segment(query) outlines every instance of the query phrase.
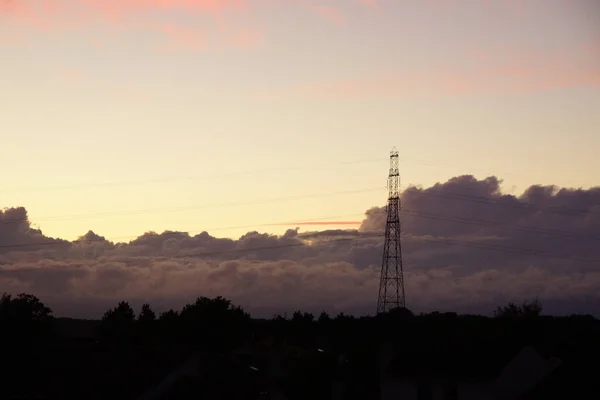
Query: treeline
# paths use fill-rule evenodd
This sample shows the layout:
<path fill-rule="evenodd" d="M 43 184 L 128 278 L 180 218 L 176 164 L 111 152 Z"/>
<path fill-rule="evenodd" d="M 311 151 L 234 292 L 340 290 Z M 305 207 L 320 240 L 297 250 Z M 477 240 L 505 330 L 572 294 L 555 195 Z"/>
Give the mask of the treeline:
<path fill-rule="evenodd" d="M 409 309 L 395 309 L 383 315 L 362 317 L 357 317 L 340 313 L 331 317 L 326 311 L 316 315 L 298 310 L 290 315 L 276 315 L 266 320 L 253 319 L 243 308 L 222 297 L 211 298 L 198 297 L 195 301 L 186 305 L 178 311 L 172 309 L 158 314 L 146 303 L 136 312 L 127 301 L 121 301 L 113 308 L 107 310 L 98 324 L 95 335 L 98 340 L 113 344 L 126 343 L 178 342 L 197 345 L 201 344 L 213 350 L 225 350 L 249 340 L 271 335 L 284 336 L 295 342 L 300 342 L 316 335 L 336 337 L 336 341 L 351 342 L 356 335 L 366 337 L 383 330 L 385 335 L 401 334 L 407 336 L 423 337 L 422 332 L 435 325 L 436 329 L 486 331 L 495 337 L 498 323 L 505 325 L 502 321 L 518 320 L 517 325 L 526 326 L 533 332 L 546 328 L 547 323 L 559 319 L 542 316 L 542 306 L 537 299 L 519 304 L 511 303 L 496 308 L 493 313 L 494 318 L 437 312 L 415 315 Z M 52 310 L 33 295 L 23 293 L 16 296 L 5 294 L 0 298 L 0 322 L 4 334 L 51 336 L 53 319 Z M 569 320 L 597 321 L 592 316 L 572 316 Z"/>
<path fill-rule="evenodd" d="M 155 321 L 166 322 L 201 320 L 214 323 L 233 320 L 241 322 L 251 320 L 251 316 L 241 307 L 218 295 L 216 298 L 198 297 L 195 302 L 185 305 L 179 312 L 172 309 L 157 315 L 150 304 L 144 303 L 137 314 L 128 302 L 124 301 L 119 302 L 115 307 L 106 311 L 101 320 L 107 333 L 111 328 L 132 325 L 136 321 L 140 324 L 148 324 Z M 5 293 L 0 298 L 0 322 L 48 321 L 53 318 L 53 311 L 34 295 L 22 293 L 15 296 Z M 498 306 L 493 313 L 495 318 L 528 317 L 537 317 L 542 315 L 543 308 L 539 300 L 535 299 L 521 304 L 509 303 L 504 306 Z M 350 320 L 374 317 L 356 317 L 342 312 L 333 317 L 324 311 L 317 316 L 298 310 L 289 316 L 278 314 L 272 317 L 272 321 L 288 321 L 298 323 L 327 322 L 333 320 Z M 409 309 L 396 309 L 387 314 L 400 318 L 407 318 L 415 316 Z M 455 313 L 433 313 L 420 313 L 419 316 L 459 316 Z"/>
<path fill-rule="evenodd" d="M 396 309 L 382 315 L 357 317 L 342 313 L 332 316 L 325 312 L 316 315 L 298 310 L 290 315 L 276 315 L 269 319 L 254 319 L 241 307 L 222 297 L 211 298 L 200 297 L 178 310 L 169 310 L 159 314 L 147 303 L 136 312 L 128 302 L 122 301 L 106 311 L 100 321 L 94 322 L 93 339 L 96 347 L 107 349 L 158 349 L 171 353 L 192 350 L 225 353 L 232 349 L 269 338 L 305 348 L 321 348 L 338 353 L 353 353 L 359 357 L 371 357 L 383 342 L 410 343 L 408 350 L 444 351 L 449 348 L 497 348 L 501 346 L 514 347 L 533 345 L 542 350 L 549 349 L 553 354 L 567 357 L 575 352 L 579 353 L 598 348 L 597 338 L 600 334 L 600 321 L 589 315 L 575 315 L 568 317 L 543 316 L 543 307 L 538 300 L 526 301 L 520 304 L 511 303 L 496 308 L 492 317 L 434 312 L 415 315 L 408 309 Z M 12 335 L 11 340 L 4 340 L 4 346 L 21 342 L 29 349 L 32 343 L 42 345 L 51 341 L 71 341 L 58 334 L 56 327 L 65 321 L 52 317 L 52 310 L 31 294 L 4 295 L 0 299 L 0 336 Z M 71 320 L 74 324 L 90 322 Z"/>
<path fill-rule="evenodd" d="M 54 398 L 136 398 L 151 385 L 160 381 L 187 360 L 192 353 L 225 355 L 264 339 L 280 344 L 285 343 L 324 358 L 317 364 L 328 371 L 318 372 L 312 363 L 295 375 L 295 393 L 302 393 L 301 388 L 307 389 L 311 378 L 315 382 L 331 374 L 343 374 L 353 385 L 351 391 L 358 398 L 368 397 L 361 390 L 378 385 L 378 354 L 382 343 L 392 343 L 403 352 L 402 357 L 415 360 L 429 353 L 448 354 L 447 358 L 453 359 L 469 352 L 488 354 L 494 350 L 511 354 L 526 344 L 575 365 L 585 365 L 600 356 L 600 321 L 590 316 L 574 316 L 562 318 L 543 316 L 541 304 L 536 300 L 500 306 L 493 310 L 494 318 L 438 312 L 414 315 L 409 309 L 396 309 L 382 315 L 357 317 L 345 314 L 329 315 L 326 311 L 316 315 L 299 310 L 289 315 L 276 315 L 269 319 L 254 319 L 239 306 L 222 297 L 211 298 L 201 297 L 179 309 L 158 313 L 148 303 L 135 311 L 128 302 L 122 301 L 105 312 L 100 321 L 84 321 L 54 318 L 52 310 L 31 294 L 3 295 L 0 299 L 0 341 L 6 363 L 11 368 L 0 391 L 0 398 L 23 397 L 25 388 L 28 396 L 54 394 Z M 57 328 L 66 324 L 72 327 L 93 325 L 93 335 L 69 335 Z M 339 368 L 335 367 L 341 359 L 350 360 Z M 312 394 L 300 398 L 315 398 Z"/>
<path fill-rule="evenodd" d="M 179 311 L 169 310 L 157 316 L 149 304 L 143 304 L 137 315 L 129 303 L 122 301 L 104 314 L 98 328 L 99 338 L 112 343 L 128 343 L 132 341 L 142 342 L 157 341 L 163 342 L 176 340 L 181 343 L 203 344 L 206 349 L 221 351 L 229 347 L 237 345 L 244 341 L 251 322 L 250 315 L 227 299 L 220 297 L 212 298 L 200 297 L 194 302 L 186 305 Z"/>
<path fill-rule="evenodd" d="M 228 299 L 219 296 L 215 298 L 199 297 L 192 303 L 186 304 L 179 312 L 173 309 L 157 314 L 152 308 L 150 304 L 143 304 L 141 308 L 137 313 L 127 301 L 120 301 L 115 307 L 106 311 L 101 319 L 100 329 L 105 335 L 114 336 L 118 334 L 120 330 L 129 328 L 135 325 L 145 327 L 156 324 L 164 324 L 189 323 L 195 321 L 202 321 L 206 325 L 217 327 L 225 324 L 243 324 L 253 320 L 250 315 L 240 306 L 234 304 Z M 53 311 L 34 295 L 22 293 L 15 296 L 5 293 L 0 298 L 0 322 L 4 323 L 35 322 L 47 322 L 53 319 Z M 416 317 L 433 317 L 456 318 L 460 317 L 487 318 L 483 316 L 461 315 L 451 312 L 442 313 L 438 312 L 414 314 L 408 309 L 397 309 L 389 311 L 386 315 L 359 317 L 348 315 L 342 312 L 334 316 L 329 315 L 325 310 L 318 315 L 298 310 L 289 315 L 285 314 L 276 314 L 269 321 L 281 323 L 287 322 L 299 324 L 322 323 L 333 321 L 344 321 L 387 318 L 402 319 Z M 493 312 L 494 318 L 529 318 L 542 316 L 543 309 L 539 300 L 535 299 L 518 304 L 511 302 L 506 305 L 497 307 Z M 589 315 L 573 315 L 572 317 L 591 319 L 596 319 Z"/>

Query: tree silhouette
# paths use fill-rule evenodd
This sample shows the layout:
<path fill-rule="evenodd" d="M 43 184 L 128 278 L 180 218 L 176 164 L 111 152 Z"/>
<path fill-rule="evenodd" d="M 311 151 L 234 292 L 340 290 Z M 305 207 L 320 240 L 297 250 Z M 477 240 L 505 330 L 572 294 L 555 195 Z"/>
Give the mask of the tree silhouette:
<path fill-rule="evenodd" d="M 245 330 L 250 319 L 250 315 L 244 312 L 241 307 L 233 305 L 230 300 L 219 296 L 213 299 L 205 297 L 198 297 L 194 303 L 185 305 L 180 314 L 179 318 L 188 340 L 196 342 L 201 342 L 206 346 L 213 346 L 214 349 L 220 346 L 228 346 L 237 341 L 237 339 L 247 333 Z"/>
<path fill-rule="evenodd" d="M 335 318 L 336 321 L 347 321 L 356 319 L 353 317 L 355 316 L 348 315 L 343 312 L 340 312 Z"/>
<path fill-rule="evenodd" d="M 421 349 L 429 355 L 438 352 L 452 361 L 450 368 L 461 368 L 460 355 L 477 351 L 494 360 L 498 353 L 514 354 L 525 345 L 538 347 L 559 358 L 567 365 L 591 365 L 600 354 L 600 322 L 592 316 L 522 318 L 541 315 L 542 307 L 538 300 L 507 304 L 496 309 L 496 318 L 441 312 L 422 313 L 416 316 L 408 309 L 395 309 L 377 316 L 355 317 L 341 313 L 333 319 L 325 311 L 318 315 L 318 324 L 312 314 L 298 310 L 290 317 L 275 315 L 272 320 L 254 319 L 227 299 L 199 297 L 179 312 L 172 310 L 161 313 L 159 319 L 149 304 L 144 304 L 137 315 L 128 303 L 123 301 L 105 313 L 100 324 L 104 335 L 100 344 L 91 343 L 70 345 L 70 334 L 55 341 L 62 332 L 70 333 L 69 329 L 55 329 L 56 334 L 35 328 L 39 326 L 60 327 L 64 321 L 70 326 L 73 321 L 52 320 L 52 311 L 32 295 L 22 294 L 15 297 L 5 294 L 0 297 L 0 334 L 4 347 L 5 364 L 11 365 L 12 375 L 5 375 L 2 389 L 13 382 L 19 392 L 23 390 L 16 377 L 25 373 L 34 386 L 43 388 L 56 386 L 61 393 L 43 393 L 51 398 L 65 398 L 70 384 L 74 387 L 67 398 L 81 398 L 79 391 L 93 389 L 97 398 L 108 398 L 115 393 L 132 398 L 148 388 L 150 382 L 160 381 L 195 350 L 205 354 L 210 376 L 221 382 L 234 382 L 241 387 L 245 378 L 261 389 L 266 382 L 247 367 L 245 359 L 236 366 L 231 364 L 231 350 L 236 347 L 269 353 L 269 343 L 276 347 L 286 343 L 283 362 L 289 375 L 278 382 L 289 399 L 318 398 L 331 390 L 331 378 L 346 381 L 348 398 L 370 398 L 379 386 L 378 356 L 381 343 L 401 341 L 412 344 L 406 356 L 417 357 Z M 52 368 L 32 368 L 42 357 L 51 360 Z M 109 357 L 99 357 L 99 352 L 108 353 Z M 20 351 L 11 352 L 16 343 Z M 253 360 L 260 371 L 263 367 Z M 47 325 L 36 321 L 51 321 Z"/>
<path fill-rule="evenodd" d="M 318 322 L 322 323 L 325 322 L 331 321 L 331 319 L 328 313 L 324 311 L 319 315 L 318 320 Z"/>
<path fill-rule="evenodd" d="M 145 303 L 147 304 L 143 304 L 140 312 L 138 316 L 138 321 L 143 322 L 151 322 L 156 320 L 156 315 L 149 304 Z"/>
<path fill-rule="evenodd" d="M 22 293 L 13 298 L 10 294 L 4 293 L 0 298 L 0 332 L 0 336 L 4 338 L 7 343 L 18 344 L 24 344 L 36 337 L 36 342 L 42 340 L 49 339 L 52 335 L 52 310 L 44 305 L 38 298 L 33 295 Z"/>
<path fill-rule="evenodd" d="M 156 331 L 155 326 L 156 319 L 156 315 L 149 304 L 145 303 L 142 306 L 136 322 L 137 327 L 136 332 L 138 339 L 143 341 L 152 340 Z"/>
<path fill-rule="evenodd" d="M 132 332 L 133 325 L 135 321 L 135 313 L 131 306 L 126 301 L 121 301 L 116 307 L 107 311 L 102 318 L 100 326 L 100 331 L 102 335 L 111 340 L 117 339 L 122 340 L 128 340 Z"/>
<path fill-rule="evenodd" d="M 166 323 L 173 322 L 177 321 L 179 317 L 179 313 L 171 309 L 167 311 L 162 313 L 159 318 L 159 321 L 162 322 Z"/>
<path fill-rule="evenodd" d="M 526 301 L 521 305 L 517 305 L 512 302 L 505 306 L 498 306 L 494 312 L 494 316 L 498 318 L 504 318 L 527 317 L 537 317 L 541 315 L 542 309 L 541 304 L 538 299 L 535 299 L 531 301 Z"/>
<path fill-rule="evenodd" d="M 128 302 L 122 301 L 118 303 L 117 307 L 107 311 L 103 316 L 102 321 L 109 321 L 119 323 L 128 324 L 132 323 L 135 319 L 135 315 L 134 311 Z"/>
<path fill-rule="evenodd" d="M 523 316 L 528 317 L 535 317 L 540 316 L 543 309 L 541 304 L 537 298 L 532 301 L 528 302 L 524 302 L 522 306 L 522 312 Z"/>
<path fill-rule="evenodd" d="M 9 294 L 4 293 L 0 299 L 0 320 L 6 320 L 26 322 L 27 321 L 46 321 L 52 318 L 52 310 L 44 305 L 36 296 L 23 293 L 14 298 Z"/>
<path fill-rule="evenodd" d="M 310 313 L 304 312 L 304 313 L 298 310 L 299 311 L 295 311 L 292 317 L 292 321 L 298 323 L 312 323 L 314 320 L 314 316 Z"/>

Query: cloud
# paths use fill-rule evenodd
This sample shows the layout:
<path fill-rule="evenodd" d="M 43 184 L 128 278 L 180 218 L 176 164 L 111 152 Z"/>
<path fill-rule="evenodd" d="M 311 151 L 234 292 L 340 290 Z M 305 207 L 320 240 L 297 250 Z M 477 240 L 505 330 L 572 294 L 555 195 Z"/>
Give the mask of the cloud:
<path fill-rule="evenodd" d="M 27 292 L 37 295 L 52 307 L 57 315 L 97 317 L 119 300 L 128 300 L 137 306 L 149 301 L 159 309 L 178 308 L 200 295 L 229 297 L 259 317 L 301 309 L 316 312 L 324 309 L 334 313 L 341 311 L 360 314 L 373 313 L 378 284 L 386 216 L 384 207 L 377 206 L 367 210 L 360 229 L 339 229 L 307 232 L 291 229 L 281 236 L 251 231 L 235 240 L 213 237 L 207 231 L 196 235 L 180 232 L 146 233 L 128 243 L 114 243 L 90 231 L 74 243 L 59 242 L 30 227 L 25 208 L 8 209 L 0 213 L 0 287 L 7 292 Z M 465 175 L 426 188 L 411 186 L 402 193 L 403 260 L 408 306 L 415 311 L 442 310 L 464 312 L 490 313 L 496 305 L 509 301 L 521 301 L 537 295 L 552 313 L 600 313 L 600 188 L 572 189 L 533 185 L 518 196 L 503 194 L 500 180 L 494 176 L 481 180 Z"/>
<path fill-rule="evenodd" d="M 391 71 L 383 71 L 379 74 L 337 81 L 304 83 L 259 94 L 260 99 L 277 100 L 304 98 L 322 100 L 352 99 L 361 100 L 404 97 L 413 98 L 430 98 L 434 97 L 497 94 L 528 94 L 560 89 L 577 88 L 600 88 L 600 65 L 590 54 L 589 49 L 591 45 L 583 44 L 574 48 L 576 53 L 568 54 L 540 53 L 531 49 L 515 49 L 508 51 L 501 49 L 479 49 L 470 53 L 465 60 L 466 67 L 449 70 L 414 70 L 398 68 Z"/>
<path fill-rule="evenodd" d="M 150 10 L 153 11 L 167 11 L 171 10 L 196 11 L 216 15 L 233 10 L 243 10 L 247 8 L 247 0 L 147 0 L 80 0 L 76 2 L 88 5 L 94 9 L 101 10 L 109 14 L 119 17 L 133 13 L 137 13 Z"/>
<path fill-rule="evenodd" d="M 381 1 L 379 0 L 359 0 L 359 2 L 374 9 L 375 10 L 380 11 L 382 10 Z"/>
<path fill-rule="evenodd" d="M 337 25 L 344 25 L 346 21 L 345 17 L 341 11 L 337 8 L 331 6 L 323 5 L 312 5 L 311 7 L 314 12 L 321 18 L 330 22 Z"/>
<path fill-rule="evenodd" d="M 361 221 L 309 221 L 307 222 L 300 222 L 280 223 L 274 225 L 287 226 L 320 226 L 331 225 L 335 226 L 352 225 L 361 225 Z"/>
<path fill-rule="evenodd" d="M 227 43 L 236 48 L 246 50 L 252 49 L 260 46 L 265 43 L 265 39 L 264 35 L 260 30 L 254 29 L 240 29 L 236 30 L 229 34 L 226 38 Z"/>
<path fill-rule="evenodd" d="M 0 254 L 8 252 L 15 249 L 35 250 L 40 249 L 43 243 L 50 243 L 58 245 L 62 243 L 66 245 L 66 241 L 57 240 L 44 236 L 40 230 L 31 227 L 26 209 L 21 207 L 0 210 Z"/>
<path fill-rule="evenodd" d="M 6 16 L 25 25 L 31 32 L 81 31 L 98 23 L 106 25 L 111 29 L 111 34 L 128 30 L 160 32 L 168 40 L 157 49 L 171 51 L 202 51 L 213 47 L 230 46 L 246 50 L 262 45 L 265 41 L 264 32 L 257 26 L 240 27 L 235 15 L 249 18 L 257 3 L 257 1 L 239 0 L 54 0 L 12 0 L 0 2 L 0 16 Z M 338 25 L 345 24 L 345 17 L 339 8 L 332 5 L 316 4 L 307 0 L 289 0 L 288 3 L 311 9 L 318 17 Z M 26 39 L 17 41 L 2 38 L 0 43 L 15 45 Z M 102 39 L 93 39 L 95 43 L 101 43 Z"/>
<path fill-rule="evenodd" d="M 26 25 L 29 30 L 51 33 L 56 31 L 75 30 L 80 31 L 98 23 L 108 25 L 112 33 L 133 29 L 138 30 L 156 31 L 163 34 L 169 41 L 159 49 L 193 51 L 205 50 L 211 44 L 242 46 L 246 48 L 260 43 L 260 34 L 248 29 L 241 31 L 236 28 L 228 28 L 224 22 L 226 17 L 236 14 L 246 14 L 249 6 L 245 0 L 69 0 L 13 0 L 0 5 L 0 15 L 9 16 L 14 20 Z M 193 20 L 193 24 L 184 24 L 177 14 L 185 13 L 187 20 Z M 212 35 L 209 42 L 209 31 Z"/>
<path fill-rule="evenodd" d="M 159 47 L 164 50 L 189 51 L 199 51 L 204 50 L 209 46 L 208 38 L 205 32 L 197 28 L 190 28 L 178 25 L 168 23 L 152 24 L 152 26 L 166 35 L 169 39 L 163 46 Z"/>
<path fill-rule="evenodd" d="M 2 12 L 12 14 L 18 17 L 29 18 L 36 17 L 49 18 L 53 15 L 78 11 L 86 15 L 93 14 L 115 20 L 121 20 L 129 16 L 146 12 L 177 11 L 198 12 L 218 16 L 225 12 L 236 11 L 243 11 L 247 9 L 247 0 L 116 0 L 11 0 L 2 2 Z"/>

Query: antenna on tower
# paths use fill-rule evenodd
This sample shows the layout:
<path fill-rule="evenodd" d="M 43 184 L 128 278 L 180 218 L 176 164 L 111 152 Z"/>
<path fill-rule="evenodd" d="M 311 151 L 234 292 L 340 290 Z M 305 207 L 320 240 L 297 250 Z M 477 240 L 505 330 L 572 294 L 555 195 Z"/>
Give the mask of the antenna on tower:
<path fill-rule="evenodd" d="M 401 228 L 399 216 L 400 207 L 399 186 L 399 168 L 398 163 L 399 159 L 397 149 L 394 147 L 390 155 L 390 166 L 388 178 L 388 185 L 387 218 L 386 222 L 384 247 L 383 251 L 381 275 L 377 307 L 377 314 L 385 313 L 395 308 L 405 308 L 405 298 L 402 257 L 400 237 L 401 237 Z"/>

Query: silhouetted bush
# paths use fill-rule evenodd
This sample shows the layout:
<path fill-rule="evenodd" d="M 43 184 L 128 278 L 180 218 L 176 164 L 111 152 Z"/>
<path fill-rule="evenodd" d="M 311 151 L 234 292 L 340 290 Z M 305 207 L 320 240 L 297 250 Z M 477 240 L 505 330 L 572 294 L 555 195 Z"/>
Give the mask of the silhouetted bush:
<path fill-rule="evenodd" d="M 537 317 L 541 315 L 542 309 L 541 303 L 536 299 L 530 301 L 526 301 L 521 305 L 517 305 L 512 302 L 505 306 L 498 306 L 494 312 L 494 316 L 498 318 L 506 318 L 527 317 L 525 318 Z"/>

